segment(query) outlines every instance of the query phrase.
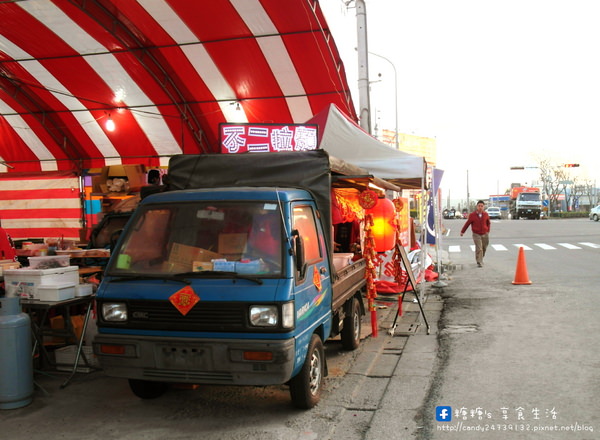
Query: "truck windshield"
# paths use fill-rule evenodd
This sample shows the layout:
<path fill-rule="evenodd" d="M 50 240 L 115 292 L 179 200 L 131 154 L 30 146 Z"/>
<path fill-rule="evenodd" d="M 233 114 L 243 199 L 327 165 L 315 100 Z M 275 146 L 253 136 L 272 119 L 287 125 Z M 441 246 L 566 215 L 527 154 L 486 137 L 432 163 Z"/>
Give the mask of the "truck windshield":
<path fill-rule="evenodd" d="M 217 273 L 230 272 L 252 276 L 275 276 L 282 273 L 282 217 L 277 204 L 261 202 L 203 202 L 199 203 L 174 203 L 167 205 L 149 205 L 140 207 L 125 234 L 107 270 L 107 274 L 119 276 L 192 274 L 198 272 L 198 277 Z"/>
<path fill-rule="evenodd" d="M 539 201 L 540 199 L 540 194 L 538 193 L 521 193 L 520 195 L 520 199 L 523 201 Z"/>

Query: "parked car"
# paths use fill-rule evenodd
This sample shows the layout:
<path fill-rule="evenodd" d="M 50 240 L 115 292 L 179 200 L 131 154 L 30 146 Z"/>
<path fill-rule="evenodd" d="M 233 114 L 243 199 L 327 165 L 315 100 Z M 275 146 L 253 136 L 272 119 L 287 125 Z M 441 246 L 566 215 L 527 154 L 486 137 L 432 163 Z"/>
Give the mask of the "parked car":
<path fill-rule="evenodd" d="M 600 205 L 597 206 L 591 209 L 589 216 L 590 220 L 599 221 L 600 219 Z"/>
<path fill-rule="evenodd" d="M 487 210 L 486 210 L 491 220 L 492 219 L 500 219 L 501 217 L 501 211 L 499 207 L 488 207 Z"/>

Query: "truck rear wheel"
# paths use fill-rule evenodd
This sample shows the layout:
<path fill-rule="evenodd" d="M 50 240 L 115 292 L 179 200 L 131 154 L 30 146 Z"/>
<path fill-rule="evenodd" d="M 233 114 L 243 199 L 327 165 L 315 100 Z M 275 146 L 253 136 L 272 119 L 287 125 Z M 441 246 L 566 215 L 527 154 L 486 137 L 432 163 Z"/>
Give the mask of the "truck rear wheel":
<path fill-rule="evenodd" d="M 358 300 L 355 296 L 352 300 L 351 309 L 351 313 L 344 318 L 343 328 L 341 334 L 342 347 L 347 350 L 354 350 L 360 345 L 361 323 L 361 314 L 360 305 Z"/>
<path fill-rule="evenodd" d="M 163 382 L 158 382 L 142 380 L 134 379 L 129 379 L 130 388 L 135 395 L 140 398 L 145 399 L 152 399 L 157 398 L 161 396 L 166 392 L 168 388 L 168 384 Z"/>
<path fill-rule="evenodd" d="M 308 349 L 305 361 L 299 373 L 290 380 L 290 393 L 292 401 L 295 407 L 302 409 L 308 409 L 312 408 L 319 402 L 322 390 L 325 367 L 324 349 L 321 339 L 317 334 L 313 334 Z"/>

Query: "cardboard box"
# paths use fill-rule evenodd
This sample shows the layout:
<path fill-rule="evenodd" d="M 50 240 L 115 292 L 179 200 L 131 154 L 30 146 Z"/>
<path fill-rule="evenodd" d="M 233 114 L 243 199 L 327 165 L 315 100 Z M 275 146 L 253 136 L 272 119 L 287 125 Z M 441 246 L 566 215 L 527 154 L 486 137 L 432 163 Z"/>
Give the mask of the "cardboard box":
<path fill-rule="evenodd" d="M 246 262 L 235 262 L 235 271 L 239 274 L 256 274 L 260 273 L 263 269 L 262 265 L 260 260 L 253 260 Z"/>
<path fill-rule="evenodd" d="M 202 248 L 189 246 L 178 243 L 174 243 L 172 246 L 168 262 L 171 270 L 192 271 L 195 263 L 199 261 L 205 261 L 209 262 L 214 259 L 221 259 L 224 257 L 219 254 Z"/>
<path fill-rule="evenodd" d="M 129 184 L 129 191 L 134 192 L 140 191 L 141 187 L 147 185 L 145 165 L 137 164 L 133 165 L 115 165 L 103 167 L 100 176 L 94 176 L 92 180 L 92 193 L 104 193 L 108 192 L 108 188 L 106 184 L 107 179 L 117 177 L 126 178 Z"/>
<path fill-rule="evenodd" d="M 17 269 L 20 267 L 20 263 L 12 260 L 0 260 L 0 276 L 4 276 L 3 275 L 4 270 L 12 270 Z"/>
<path fill-rule="evenodd" d="M 83 315 L 71 315 L 71 325 L 76 338 L 70 337 L 52 336 L 51 342 L 55 343 L 66 344 L 77 344 L 79 341 L 82 335 L 85 316 Z M 50 318 L 50 326 L 52 330 L 59 331 L 63 331 L 65 328 L 64 318 L 61 314 Z"/>
<path fill-rule="evenodd" d="M 193 264 L 193 271 L 212 271 L 214 267 L 213 268 L 213 263 L 209 261 L 194 261 Z"/>
<path fill-rule="evenodd" d="M 218 249 L 219 253 L 223 255 L 236 254 L 242 254 L 244 251 L 247 243 L 248 233 L 225 233 L 219 234 L 218 241 Z"/>
<path fill-rule="evenodd" d="M 235 272 L 236 268 L 235 265 L 236 263 L 232 261 L 218 260 L 213 263 L 215 272 L 216 271 L 233 272 Z"/>

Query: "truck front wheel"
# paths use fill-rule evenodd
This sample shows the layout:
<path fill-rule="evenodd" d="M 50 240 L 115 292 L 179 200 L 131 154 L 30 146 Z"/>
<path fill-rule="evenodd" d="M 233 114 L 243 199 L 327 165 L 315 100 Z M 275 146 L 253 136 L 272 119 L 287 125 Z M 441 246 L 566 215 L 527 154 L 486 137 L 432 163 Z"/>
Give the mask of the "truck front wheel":
<path fill-rule="evenodd" d="M 163 382 L 158 382 L 142 380 L 134 379 L 129 379 L 130 388 L 135 395 L 140 398 L 145 399 L 152 399 L 157 398 L 161 396 L 166 392 L 168 388 L 168 384 Z"/>
<path fill-rule="evenodd" d="M 352 300 L 351 309 L 351 313 L 344 318 L 344 323 L 341 335 L 342 347 L 347 350 L 354 350 L 360 345 L 361 323 L 361 311 L 358 299 L 355 296 Z"/>
<path fill-rule="evenodd" d="M 297 375 L 290 380 L 290 393 L 292 401 L 295 407 L 302 409 L 308 409 L 312 408 L 319 402 L 322 390 L 325 367 L 324 350 L 322 340 L 317 334 L 313 334 L 308 348 L 307 355 L 301 370 Z"/>

